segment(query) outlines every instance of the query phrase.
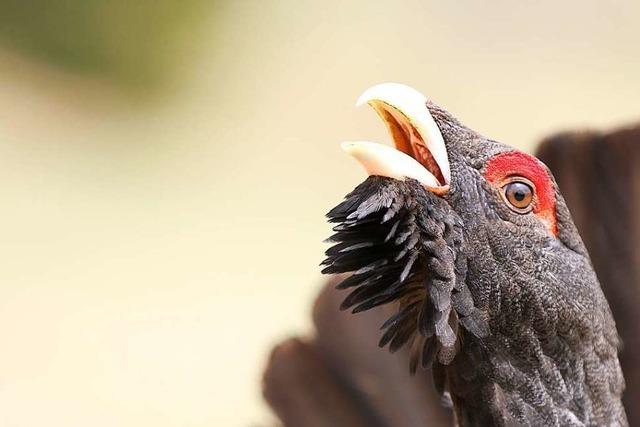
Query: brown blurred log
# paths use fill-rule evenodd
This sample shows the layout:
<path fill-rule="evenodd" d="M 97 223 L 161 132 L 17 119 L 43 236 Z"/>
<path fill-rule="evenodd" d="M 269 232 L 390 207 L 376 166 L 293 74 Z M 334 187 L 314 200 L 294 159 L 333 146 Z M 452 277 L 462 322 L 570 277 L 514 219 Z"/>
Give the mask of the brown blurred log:
<path fill-rule="evenodd" d="M 333 289 L 335 278 L 322 290 L 314 305 L 313 316 L 317 336 L 307 341 L 292 339 L 278 346 L 273 352 L 264 377 L 264 395 L 286 427 L 301 426 L 374 427 L 452 426 L 450 412 L 443 408 L 432 386 L 429 372 L 422 371 L 411 377 L 408 372 L 408 357 L 406 353 L 391 354 L 378 348 L 379 327 L 388 315 L 380 308 L 356 315 L 338 311 L 339 304 L 344 295 Z M 640 326 L 640 261 L 640 127 L 603 134 L 592 132 L 562 133 L 543 141 L 537 154 L 552 170 L 590 253 L 594 266 L 613 311 L 624 345 L 621 360 L 627 383 L 625 403 L 630 425 L 640 425 Z"/>
<path fill-rule="evenodd" d="M 449 413 L 441 404 L 431 380 L 431 371 L 420 371 L 412 377 L 409 372 L 409 354 L 405 350 L 392 355 L 386 350 L 381 350 L 377 345 L 380 338 L 379 328 L 392 313 L 382 308 L 354 315 L 347 311 L 339 311 L 340 304 L 348 292 L 334 290 L 333 283 L 325 287 L 317 299 L 314 307 L 313 316 L 317 331 L 316 344 L 323 357 L 336 373 L 341 381 L 352 385 L 375 418 L 379 424 L 387 426 L 451 426 Z"/>
<path fill-rule="evenodd" d="M 321 427 L 344 426 L 365 427 L 372 424 L 367 423 L 367 414 L 362 412 L 357 401 L 347 387 L 339 382 L 319 354 L 315 344 L 292 338 L 278 345 L 273 351 L 264 378 L 264 394 L 268 402 L 286 426 L 298 426 Z"/>
<path fill-rule="evenodd" d="M 316 331 L 315 339 L 306 343 L 293 339 L 277 346 L 273 351 L 264 377 L 263 390 L 265 398 L 286 426 L 319 426 L 345 427 L 368 426 L 372 427 L 417 426 L 451 426 L 449 411 L 441 405 L 431 381 L 430 372 L 422 371 L 413 376 L 409 374 L 408 353 L 399 351 L 396 355 L 378 348 L 379 327 L 389 315 L 379 308 L 355 315 L 338 310 L 345 293 L 333 289 L 338 279 L 334 278 L 323 288 L 314 305 L 313 318 Z"/>
<path fill-rule="evenodd" d="M 630 425 L 640 425 L 640 166 L 640 126 L 604 134 L 593 132 L 579 132 L 558 134 L 544 141 L 539 148 L 538 155 L 551 169 L 566 200 L 578 229 L 590 254 L 594 267 L 613 312 L 624 346 L 621 355 L 621 362 L 627 385 L 624 401 Z"/>

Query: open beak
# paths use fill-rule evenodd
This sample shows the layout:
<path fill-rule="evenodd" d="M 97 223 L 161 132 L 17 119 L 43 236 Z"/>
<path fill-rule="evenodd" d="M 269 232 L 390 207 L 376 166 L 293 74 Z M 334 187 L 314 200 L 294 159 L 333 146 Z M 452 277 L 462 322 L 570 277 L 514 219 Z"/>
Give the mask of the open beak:
<path fill-rule="evenodd" d="M 415 179 L 432 192 L 442 195 L 448 191 L 451 175 L 447 152 L 442 135 L 435 121 L 428 110 L 426 97 L 412 88 L 398 83 L 383 83 L 370 88 L 361 95 L 357 102 L 357 106 L 367 103 L 372 106 L 387 126 L 394 142 L 395 148 L 385 145 L 366 141 L 344 142 L 341 147 L 361 163 L 369 175 L 379 175 L 401 180 L 408 178 Z"/>

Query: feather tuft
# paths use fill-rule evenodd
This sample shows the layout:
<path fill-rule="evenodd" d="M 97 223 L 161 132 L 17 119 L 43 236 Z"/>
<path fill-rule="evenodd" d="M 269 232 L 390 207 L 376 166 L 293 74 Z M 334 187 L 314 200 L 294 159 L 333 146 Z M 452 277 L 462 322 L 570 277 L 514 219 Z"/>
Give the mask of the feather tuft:
<path fill-rule="evenodd" d="M 408 344 L 411 349 L 410 371 L 414 372 L 418 366 L 429 367 L 436 362 L 439 367 L 450 364 L 456 356 L 460 331 L 458 324 L 476 336 L 484 336 L 488 329 L 481 311 L 475 308 L 472 295 L 464 282 L 466 269 L 460 220 L 445 200 L 427 191 L 415 180 L 398 181 L 390 178 L 371 176 L 346 196 L 345 200 L 327 214 L 329 221 L 336 224 L 333 228 L 334 234 L 327 240 L 333 245 L 326 252 L 326 258 L 322 263 L 324 273 L 353 273 L 337 285 L 337 289 L 351 289 L 339 308 L 357 313 L 385 304 L 394 303 L 398 305 L 397 311 L 382 324 L 379 345 L 394 352 Z"/>

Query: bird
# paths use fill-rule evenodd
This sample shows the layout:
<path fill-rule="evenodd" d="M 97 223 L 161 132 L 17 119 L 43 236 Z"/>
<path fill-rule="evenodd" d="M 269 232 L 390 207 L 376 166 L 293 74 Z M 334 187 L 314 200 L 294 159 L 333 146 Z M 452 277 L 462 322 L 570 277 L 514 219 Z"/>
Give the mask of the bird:
<path fill-rule="evenodd" d="M 385 122 L 395 146 L 365 141 L 344 142 L 341 147 L 362 165 L 369 176 L 326 215 L 334 225 L 322 271 L 326 274 L 348 273 L 336 288 L 349 291 L 340 308 L 358 313 L 383 305 L 390 307 L 392 315 L 382 324 L 379 346 L 394 352 L 406 346 L 412 355 L 408 370 L 429 369 L 443 402 L 452 407 L 456 426 L 628 426 L 622 400 L 625 384 L 618 357 L 621 344 L 616 326 L 586 250 L 552 174 L 540 160 L 503 143 L 482 136 L 416 90 L 398 83 L 383 83 L 366 90 L 356 104 L 369 104 Z"/>

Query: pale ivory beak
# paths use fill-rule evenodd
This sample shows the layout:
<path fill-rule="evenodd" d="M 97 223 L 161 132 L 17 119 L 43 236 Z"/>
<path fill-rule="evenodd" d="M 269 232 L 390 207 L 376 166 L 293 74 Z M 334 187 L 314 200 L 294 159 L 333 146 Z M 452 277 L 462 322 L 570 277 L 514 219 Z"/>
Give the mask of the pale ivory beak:
<path fill-rule="evenodd" d="M 375 175 L 384 176 L 400 180 L 407 178 L 412 178 L 429 187 L 437 187 L 440 185 L 436 177 L 417 161 L 408 155 L 390 146 L 367 141 L 358 141 L 354 142 L 343 142 L 341 145 L 342 149 L 360 162 L 363 166 L 369 175 Z"/>
<path fill-rule="evenodd" d="M 361 163 L 369 175 L 379 175 L 401 180 L 408 178 L 415 179 L 434 193 L 443 194 L 448 191 L 451 175 L 447 152 L 441 132 L 426 106 L 427 100 L 425 96 L 410 87 L 396 83 L 383 83 L 370 88 L 361 95 L 357 102 L 357 106 L 367 103 L 372 106 L 386 124 L 394 141 L 395 147 L 363 141 L 342 143 L 342 148 Z"/>

